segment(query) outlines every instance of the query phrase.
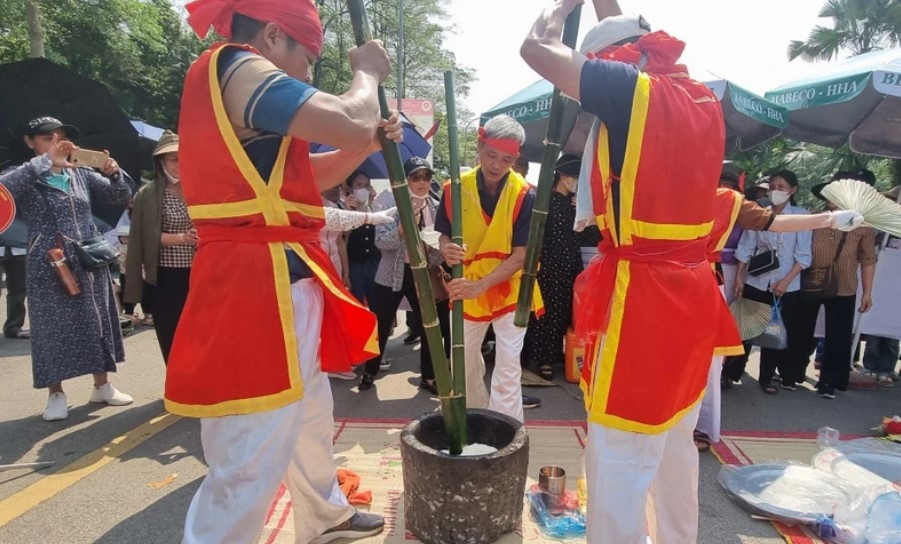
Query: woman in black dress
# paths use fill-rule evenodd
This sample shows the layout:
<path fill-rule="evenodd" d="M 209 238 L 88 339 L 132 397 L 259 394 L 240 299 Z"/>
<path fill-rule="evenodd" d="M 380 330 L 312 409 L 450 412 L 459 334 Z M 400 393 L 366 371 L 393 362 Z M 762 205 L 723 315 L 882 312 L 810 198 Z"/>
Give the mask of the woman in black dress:
<path fill-rule="evenodd" d="M 543 240 L 537 279 L 545 305 L 545 313 L 539 318 L 532 317 L 525 338 L 524 352 L 525 362 L 538 366 L 538 374 L 546 379 L 552 379 L 555 367 L 562 368 L 564 361 L 564 339 L 568 328 L 572 322 L 573 290 L 576 277 L 582 270 L 580 247 L 576 234 L 573 230 L 576 209 L 574 199 L 574 192 L 577 184 L 581 162 L 580 158 L 572 155 L 562 155 L 556 163 L 553 191 Z"/>

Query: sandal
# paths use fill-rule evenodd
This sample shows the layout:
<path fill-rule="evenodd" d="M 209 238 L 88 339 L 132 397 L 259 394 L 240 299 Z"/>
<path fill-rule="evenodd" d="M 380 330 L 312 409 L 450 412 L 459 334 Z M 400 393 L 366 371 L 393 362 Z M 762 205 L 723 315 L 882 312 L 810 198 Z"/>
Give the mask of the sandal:
<path fill-rule="evenodd" d="M 703 453 L 709 451 L 712 445 L 712 442 L 710 438 L 707 434 L 697 430 L 695 430 L 693 435 L 693 439 L 696 447 L 699 453 Z"/>
<path fill-rule="evenodd" d="M 543 364 L 539 366 L 537 373 L 540 377 L 548 381 L 553 381 L 554 375 L 554 371 L 551 365 L 547 364 Z"/>
<path fill-rule="evenodd" d="M 422 379 L 419 384 L 419 389 L 426 391 L 431 394 L 437 396 L 439 395 L 438 391 L 437 386 L 434 380 L 431 381 Z"/>

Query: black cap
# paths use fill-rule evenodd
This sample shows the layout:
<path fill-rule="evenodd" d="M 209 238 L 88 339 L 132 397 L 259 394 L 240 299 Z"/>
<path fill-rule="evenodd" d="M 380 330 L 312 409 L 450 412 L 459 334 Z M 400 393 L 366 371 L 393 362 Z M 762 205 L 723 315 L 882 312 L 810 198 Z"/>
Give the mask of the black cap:
<path fill-rule="evenodd" d="M 409 177 L 413 173 L 424 169 L 428 171 L 431 175 L 435 174 L 429 162 L 422 157 L 414 156 L 407 160 L 404 165 L 405 176 Z"/>
<path fill-rule="evenodd" d="M 568 154 L 564 154 L 556 160 L 555 168 L 555 172 L 560 175 L 575 177 L 578 177 L 581 169 L 581 158 L 577 156 Z"/>
<path fill-rule="evenodd" d="M 58 129 L 62 129 L 71 140 L 80 137 L 80 130 L 72 125 L 67 125 L 55 118 L 47 116 L 43 116 L 30 120 L 27 124 L 25 130 L 25 135 L 32 136 L 49 134 Z"/>

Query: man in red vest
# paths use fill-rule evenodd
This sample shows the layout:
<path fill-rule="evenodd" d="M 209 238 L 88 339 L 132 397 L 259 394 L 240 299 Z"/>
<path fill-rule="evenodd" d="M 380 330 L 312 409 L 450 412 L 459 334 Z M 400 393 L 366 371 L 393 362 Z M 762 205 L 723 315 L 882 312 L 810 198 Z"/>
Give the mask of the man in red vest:
<path fill-rule="evenodd" d="M 740 341 L 707 260 L 707 241 L 713 222 L 717 188 L 725 144 L 723 116 L 716 98 L 704 85 L 691 79 L 678 61 L 685 44 L 662 32 L 652 32 L 642 17 L 623 16 L 615 0 L 594 0 L 599 22 L 586 36 L 579 52 L 564 45 L 560 38 L 565 17 L 583 0 L 561 0 L 539 17 L 522 46 L 521 55 L 533 69 L 582 105 L 582 109 L 597 116 L 584 155 L 585 175 L 580 176 L 580 200 L 591 204 L 580 208 L 577 220 L 596 223 L 603 233 L 600 254 L 577 280 L 575 318 L 576 334 L 593 340 L 584 384 L 589 430 L 586 464 L 589 490 L 588 541 L 593 544 L 645 544 L 647 540 L 645 509 L 649 492 L 654 502 L 658 532 L 666 542 L 685 544 L 697 542 L 697 495 L 698 455 L 692 437 L 714 349 L 721 346 L 740 347 Z"/>
<path fill-rule="evenodd" d="M 394 141 L 402 136 L 396 115 L 389 121 L 380 120 L 376 89 L 391 71 L 382 43 L 372 42 L 349 52 L 353 78 L 348 92 L 337 97 L 311 87 L 311 70 L 322 49 L 323 29 L 313 0 L 197 0 L 187 5 L 189 23 L 201 37 L 212 27 L 229 42 L 216 44 L 199 56 L 187 72 L 180 115 L 181 181 L 187 209 L 198 231 L 199 245 L 192 270 L 191 291 L 177 331 L 167 371 L 165 400 L 168 411 L 201 419 L 202 444 L 209 471 L 189 507 L 183 543 L 227 544 L 257 542 L 270 506 L 282 482 L 292 495 L 295 541 L 323 543 L 340 538 L 359 538 L 381 532 L 384 522 L 380 516 L 359 512 L 349 505 L 339 487 L 333 457 L 333 402 L 326 371 L 346 371 L 378 352 L 374 317 L 349 294 L 319 240 L 325 217 L 319 192 L 339 184 L 370 154 L 380 148 L 376 135 L 380 125 Z M 311 156 L 308 141 L 314 139 L 340 150 Z"/>

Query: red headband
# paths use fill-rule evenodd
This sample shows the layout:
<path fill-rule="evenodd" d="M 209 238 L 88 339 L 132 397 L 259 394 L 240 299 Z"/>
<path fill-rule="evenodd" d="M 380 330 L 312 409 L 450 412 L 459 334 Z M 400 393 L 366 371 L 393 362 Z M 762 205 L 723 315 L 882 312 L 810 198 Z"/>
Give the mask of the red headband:
<path fill-rule="evenodd" d="M 478 130 L 478 141 L 509 155 L 518 156 L 520 152 L 521 145 L 516 139 L 499 139 L 487 138 L 484 127 L 480 127 Z"/>
<path fill-rule="evenodd" d="M 211 25 L 216 32 L 229 40 L 232 36 L 232 19 L 234 14 L 238 13 L 262 22 L 273 22 L 298 43 L 318 57 L 321 53 L 323 42 L 323 31 L 317 8 L 312 0 L 196 0 L 186 5 L 189 24 L 201 38 L 205 38 Z"/>

